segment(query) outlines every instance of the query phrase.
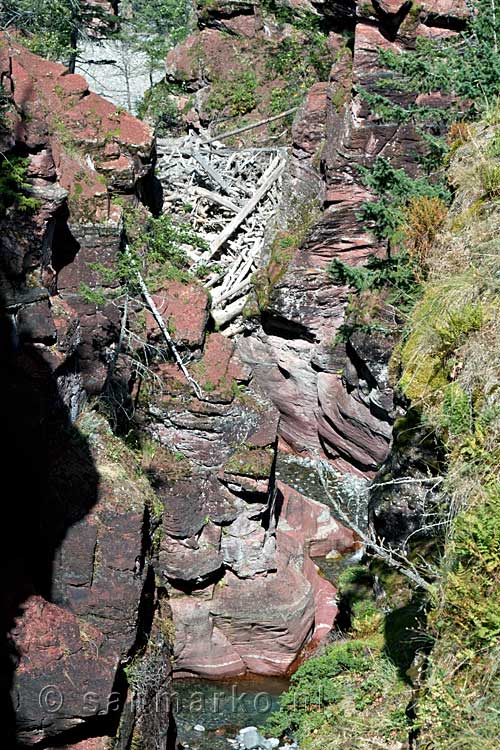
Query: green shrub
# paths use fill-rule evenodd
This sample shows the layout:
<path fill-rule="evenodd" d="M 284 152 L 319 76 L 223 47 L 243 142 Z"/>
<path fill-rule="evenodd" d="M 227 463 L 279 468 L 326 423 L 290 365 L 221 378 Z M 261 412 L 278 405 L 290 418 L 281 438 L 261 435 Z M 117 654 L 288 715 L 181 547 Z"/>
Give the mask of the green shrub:
<path fill-rule="evenodd" d="M 92 17 L 106 20 L 108 14 L 101 8 L 70 0 L 3 0 L 0 6 L 0 26 L 4 27 L 13 26 L 23 34 L 23 43 L 35 53 L 56 60 L 69 60 L 74 51 L 76 40 L 88 23 L 90 25 Z"/>
<path fill-rule="evenodd" d="M 148 258 L 153 262 L 159 262 L 168 261 L 179 267 L 185 267 L 187 263 L 187 257 L 182 245 L 187 244 L 202 250 L 207 250 L 207 243 L 193 230 L 189 224 L 175 224 L 170 217 L 164 215 L 157 218 L 150 219 L 147 243 L 148 247 Z"/>
<path fill-rule="evenodd" d="M 181 117 L 172 94 L 171 87 L 164 82 L 160 82 L 147 91 L 138 106 L 137 114 L 141 119 L 148 118 L 153 121 L 157 135 L 164 136 L 172 132 L 176 132 L 182 125 Z"/>
<path fill-rule="evenodd" d="M 470 506 L 460 513 L 455 522 L 451 551 L 452 565 L 445 584 L 445 606 L 440 616 L 442 622 L 441 631 L 456 638 L 462 649 L 466 646 L 477 648 L 496 645 L 500 637 L 500 598 L 498 594 L 500 587 L 500 483 L 486 491 L 483 497 L 479 498 L 477 504 Z"/>
<path fill-rule="evenodd" d="M 303 748 L 322 748 L 327 743 L 332 750 L 348 750 L 358 746 L 357 742 L 368 738 L 376 746 L 384 740 L 405 740 L 409 727 L 405 714 L 405 707 L 409 697 L 408 688 L 399 679 L 396 667 L 382 651 L 378 642 L 364 639 L 345 642 L 328 647 L 324 654 L 313 658 L 303 664 L 292 677 L 290 689 L 280 698 L 280 710 L 270 716 L 264 728 L 265 732 L 277 736 L 296 736 Z"/>
<path fill-rule="evenodd" d="M 183 245 L 190 245 L 202 250 L 207 248 L 205 241 L 186 223 L 176 223 L 168 216 L 153 217 L 141 209 L 127 206 L 124 212 L 124 221 L 129 251 L 121 253 L 115 266 L 110 268 L 100 263 L 88 264 L 90 269 L 99 274 L 102 282 L 112 286 L 118 285 L 118 290 L 105 291 L 99 288 L 91 288 L 86 285 L 80 286 L 80 294 L 90 303 L 100 305 L 112 294 L 120 293 L 120 289 L 127 288 L 130 293 L 138 293 L 136 272 L 140 271 L 145 278 L 149 289 L 153 292 L 166 280 L 176 280 L 185 283 L 195 278 L 188 269 L 188 258 Z"/>
<path fill-rule="evenodd" d="M 405 209 L 413 199 L 422 198 L 436 198 L 445 202 L 449 202 L 450 194 L 447 188 L 441 183 L 431 183 L 426 177 L 414 178 L 407 174 L 404 169 L 395 169 L 388 160 L 378 157 L 372 168 L 358 167 L 364 185 L 374 192 L 378 199 L 363 203 L 359 215 L 360 219 L 368 223 L 376 239 L 380 241 L 387 240 L 389 244 L 393 244 L 404 237 L 403 227 L 406 220 Z"/>
<path fill-rule="evenodd" d="M 280 25 L 289 24 L 295 28 L 306 31 L 320 31 L 323 24 L 322 16 L 304 8 L 287 6 L 279 2 L 279 0 L 261 0 L 260 3 L 265 12 L 273 14 Z"/>
<path fill-rule="evenodd" d="M 79 288 L 79 293 L 84 301 L 97 307 L 102 306 L 106 304 L 107 298 L 105 294 L 101 288 L 92 288 L 88 285 L 82 283 Z"/>
<path fill-rule="evenodd" d="M 269 109 L 272 114 L 279 114 L 300 104 L 302 93 L 297 87 L 292 84 L 286 84 L 283 86 L 274 88 L 271 94 Z M 284 122 L 288 125 L 291 125 L 293 121 L 293 114 L 287 115 L 287 117 L 281 124 Z"/>
<path fill-rule="evenodd" d="M 487 150 L 487 156 L 490 158 L 500 158 L 500 129 L 496 129 L 488 145 Z"/>
<path fill-rule="evenodd" d="M 415 264 L 409 254 L 404 250 L 387 258 L 381 259 L 371 255 L 365 266 L 352 267 L 335 258 L 328 268 L 328 275 L 333 282 L 353 287 L 358 292 L 387 290 L 387 301 L 403 310 L 407 310 L 412 307 L 420 291 L 420 285 L 417 276 Z"/>
<path fill-rule="evenodd" d="M 380 51 L 380 60 L 397 74 L 396 80 L 392 80 L 391 86 L 401 90 L 428 93 L 439 91 L 445 93 L 454 93 L 467 102 L 470 115 L 482 111 L 493 103 L 500 91 L 500 58 L 497 47 L 497 39 L 500 34 L 500 18 L 494 3 L 489 0 L 474 0 L 466 28 L 463 33 L 449 39 L 446 44 L 423 37 L 417 37 L 415 52 L 398 54 L 389 49 Z"/>
<path fill-rule="evenodd" d="M 473 212 L 473 221 L 454 223 L 453 234 L 444 234 L 439 245 L 430 252 L 431 282 L 424 282 L 424 297 L 411 313 L 401 354 L 403 390 L 422 411 L 430 430 L 438 431 L 444 443 L 448 464 L 443 486 L 451 502 L 447 517 L 439 516 L 446 532 L 440 565 L 441 578 L 429 613 L 429 633 L 435 640 L 417 707 L 417 723 L 420 746 L 437 750 L 493 750 L 498 744 L 498 707 L 500 699 L 499 641 L 500 635 L 500 449 L 497 442 L 500 429 L 497 380 L 494 375 L 500 349 L 498 319 L 498 290 L 493 279 L 498 278 L 498 255 L 492 243 L 498 231 L 495 165 L 486 160 L 496 158 L 495 138 L 480 124 L 455 154 L 460 167 L 456 199 L 461 215 L 471 213 L 477 194 L 476 182 L 471 194 L 471 182 L 480 178 L 480 187 L 491 201 L 483 200 L 484 210 Z M 477 163 L 490 167 L 487 177 L 484 169 L 478 174 Z"/>
<path fill-rule="evenodd" d="M 480 330 L 485 321 L 485 317 L 482 303 L 468 302 L 455 308 L 451 305 L 444 315 L 444 320 L 435 320 L 435 329 L 441 340 L 442 348 L 445 353 L 459 348 L 470 334 Z"/>
<path fill-rule="evenodd" d="M 34 211 L 38 205 L 38 201 L 26 194 L 30 186 L 27 179 L 29 159 L 18 156 L 7 156 L 0 153 L 0 218 L 4 215 L 8 208 L 13 207 L 24 212 Z"/>
<path fill-rule="evenodd" d="M 446 387 L 444 393 L 442 411 L 443 409 L 443 425 L 449 432 L 451 436 L 456 436 L 465 433 L 470 432 L 472 428 L 472 408 L 470 398 L 465 392 L 459 383 L 453 382 Z"/>
<path fill-rule="evenodd" d="M 234 117 L 243 115 L 253 110 L 257 105 L 257 93 L 258 82 L 255 73 L 251 71 L 242 71 L 225 80 L 221 80 L 217 81 L 212 84 L 210 93 L 206 103 L 207 110 L 212 113 L 225 114 Z"/>
<path fill-rule="evenodd" d="M 326 44 L 326 37 L 324 33 L 318 30 L 308 30 L 301 34 L 295 33 L 281 40 L 269 58 L 266 64 L 269 79 L 283 78 L 286 82 L 286 88 L 290 93 L 288 108 L 295 105 L 295 100 L 301 98 L 316 81 L 328 80 L 332 59 Z"/>
<path fill-rule="evenodd" d="M 416 274 L 420 280 L 425 280 L 429 269 L 428 264 L 430 254 L 438 232 L 447 216 L 447 208 L 445 202 L 438 196 L 425 196 L 414 197 L 409 200 L 405 210 L 404 237 L 404 243 L 413 261 Z"/>
<path fill-rule="evenodd" d="M 500 196 L 500 166 L 495 164 L 485 163 L 480 165 L 479 172 L 480 180 L 483 191 L 486 198 L 495 198 Z"/>

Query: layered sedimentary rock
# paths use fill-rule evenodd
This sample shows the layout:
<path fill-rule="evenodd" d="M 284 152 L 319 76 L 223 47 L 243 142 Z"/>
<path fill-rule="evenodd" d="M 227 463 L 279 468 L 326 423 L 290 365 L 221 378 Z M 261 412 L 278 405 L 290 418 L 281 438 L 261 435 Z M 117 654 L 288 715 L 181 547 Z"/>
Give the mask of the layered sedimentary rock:
<path fill-rule="evenodd" d="M 417 164 L 420 139 L 411 127 L 386 126 L 376 120 L 360 94 L 352 95 L 354 84 L 376 93 L 380 77 L 387 75 L 378 61 L 378 48 L 411 46 L 422 25 L 417 17 L 409 20 L 406 5 L 393 11 L 354 6 L 326 8 L 302 4 L 289 11 L 285 24 L 276 16 L 216 5 L 201 13 L 200 30 L 171 52 L 167 61 L 167 77 L 183 81 L 186 87 L 197 95 L 191 100 L 202 123 L 211 118 L 203 107 L 224 80 L 228 83 L 254 54 L 266 64 L 266 54 L 278 53 L 283 40 L 301 39 L 300 21 L 294 28 L 293 14 L 325 12 L 326 46 L 333 63 L 328 81 L 314 83 L 293 123 L 291 152 L 280 219 L 300 232 L 312 224 L 299 246 L 278 268 L 274 257 L 266 278 L 257 280 L 260 327 L 252 329 L 238 342 L 238 353 L 280 412 L 280 448 L 305 455 L 314 451 L 329 458 L 337 469 L 372 476 L 389 452 L 393 409 L 386 366 L 392 345 L 391 335 L 355 343 L 335 343 L 345 319 L 349 289 L 334 285 L 325 272 L 334 257 L 355 265 L 385 251 L 356 217 L 362 202 L 371 197 L 361 182 L 356 164 L 369 165 L 381 154 Z M 231 42 L 212 19 L 243 29 L 237 32 L 246 55 L 232 67 L 225 64 Z M 248 119 L 258 120 L 266 111 L 266 93 L 262 91 Z M 266 134 L 264 125 L 244 137 L 258 141 Z M 384 321 L 389 332 L 398 326 L 388 310 Z M 318 222 L 313 219 L 322 204 L 326 209 Z M 404 35 L 393 32 L 405 21 Z M 267 81 L 255 67 L 258 81 Z M 203 77 L 196 62 L 202 59 Z M 361 359 L 355 346 L 364 348 Z M 188 121 L 197 124 L 193 113 Z M 278 78 L 272 85 L 284 85 Z"/>
<path fill-rule="evenodd" d="M 75 743 L 95 734 L 116 734 L 127 695 L 122 666 L 133 656 L 140 639 L 151 630 L 153 615 L 158 610 L 147 553 L 150 545 L 149 509 L 153 492 L 145 479 L 138 476 L 136 458 L 126 453 L 100 416 L 77 417 L 85 398 L 101 391 L 108 375 L 109 354 L 117 338 L 119 313 L 111 304 L 99 309 L 81 296 L 81 286 L 98 284 L 97 274 L 88 265 L 94 262 L 113 268 L 122 244 L 122 206 L 114 199 L 118 194 L 147 196 L 152 176 L 154 145 L 151 129 L 90 92 L 86 80 L 32 54 L 4 35 L 0 41 L 0 77 L 8 99 L 0 135 L 3 160 L 26 159 L 29 197 L 36 199 L 30 211 L 8 205 L 0 218 L 0 295 L 2 306 L 2 343 L 1 382 L 7 398 L 1 410 L 7 447 L 5 469 L 17 489 L 6 509 L 2 586 L 2 703 L 17 712 L 6 717 L 2 731 L 8 743 L 14 738 L 27 745 L 57 737 L 58 747 L 69 730 Z M 169 644 L 162 641 L 159 649 L 165 682 L 170 678 Z M 133 732 L 134 710 L 123 713 L 122 733 Z M 156 732 L 165 732 L 169 718 L 168 707 Z"/>
<path fill-rule="evenodd" d="M 119 373 L 124 389 L 133 388 L 138 429 L 152 439 L 152 455 L 140 465 L 101 422 L 78 416 L 86 397 L 103 392 L 119 333 L 119 308 L 110 304 L 97 305 L 81 294 L 82 288 L 117 284 L 96 269 L 114 267 L 123 245 L 121 197 L 154 205 L 154 146 L 151 129 L 90 92 L 84 79 L 29 53 L 5 37 L 0 45 L 0 76 L 9 96 L 8 128 L 0 133 L 2 154 L 28 156 L 30 194 L 39 201 L 33 214 L 11 211 L 1 218 L 2 384 L 10 397 L 2 412 L 7 434 L 6 466 L 17 487 L 16 502 L 10 503 L 4 551 L 2 632 L 14 635 L 2 652 L 3 693 L 11 692 L 22 742 L 64 742 L 66 731 L 81 733 L 67 747 L 103 748 L 94 735 L 118 735 L 119 749 L 129 746 L 136 722 L 148 747 L 168 731 L 168 706 L 156 713 L 149 708 L 169 678 L 167 594 L 176 624 L 176 667 L 179 672 L 214 677 L 245 673 L 285 674 L 306 644 L 324 639 L 336 617 L 335 588 L 320 576 L 313 557 L 354 549 L 356 540 L 319 504 L 276 479 L 277 452 L 326 456 L 338 470 L 372 477 L 389 453 L 395 409 L 388 374 L 388 360 L 398 322 L 389 308 L 380 311 L 387 334 L 337 333 L 345 323 L 349 289 L 331 283 L 325 269 L 335 257 L 355 266 L 385 252 L 358 220 L 359 205 L 370 197 L 355 167 L 383 155 L 411 170 L 417 170 L 420 139 L 411 126 L 384 124 L 370 111 L 358 88 L 376 93 L 381 75 L 377 47 L 410 48 L 418 35 L 447 35 L 461 28 L 464 7 L 442 0 L 410 13 L 407 3 L 291 3 L 325 15 L 332 66 L 329 80 L 316 82 L 294 121 L 282 223 L 298 217 L 307 231 L 286 262 L 265 268 L 265 290 L 236 344 L 211 329 L 209 297 L 199 284 L 165 280 L 153 298 L 205 396 L 197 400 L 175 364 L 157 359 L 150 370 L 158 389 L 144 397 L 125 366 Z M 292 35 L 273 15 L 239 3 L 237 7 L 218 4 L 200 13 L 199 30 L 168 57 L 168 78 L 182 80 L 186 93 L 178 98 L 189 126 L 211 119 L 207 86 L 220 78 L 234 60 L 233 72 L 264 63 L 258 50 Z M 252 120 L 266 115 L 276 81 L 259 90 Z M 124 666 L 145 700 L 134 711 L 126 694 Z M 146 315 L 141 332 L 153 349 L 161 342 L 152 316 Z M 57 711 L 58 692 L 47 695 L 49 712 L 39 703 L 46 677 L 65 697 Z M 197 57 L 200 48 L 208 62 L 201 77 Z M 431 96 L 427 104 L 447 107 L 445 97 Z M 150 669 L 134 660 L 140 647 Z M 90 713 L 80 697 L 92 692 Z M 251 137 L 260 138 L 268 132 L 258 128 Z M 307 217 L 297 209 L 306 203 Z"/>
<path fill-rule="evenodd" d="M 40 202 L 35 214 L 17 212 L 15 224 L 9 218 L 2 220 L 2 286 L 6 309 L 20 321 L 15 334 L 24 342 L 56 344 L 49 365 L 62 376 L 65 369 L 77 370 L 80 384 L 88 392 L 99 392 L 106 377 L 106 349 L 116 337 L 117 313 L 111 304 L 99 310 L 83 301 L 79 293 L 82 285 L 106 284 L 91 263 L 112 267 L 116 261 L 122 240 L 122 207 L 113 201 L 117 194 L 146 193 L 152 179 L 153 137 L 147 126 L 89 91 L 88 84 L 81 76 L 69 74 L 63 65 L 42 60 L 4 36 L 0 49 L 0 74 L 5 91 L 11 92 L 11 106 L 6 116 L 9 126 L 4 136 L 6 154 L 28 154 L 31 194 Z M 76 357 L 80 361 L 77 369 L 69 365 Z M 73 381 L 67 389 L 77 389 Z"/>
<path fill-rule="evenodd" d="M 216 677 L 240 675 L 248 671 L 264 674 L 285 674 L 310 636 L 331 629 L 335 615 L 334 588 L 321 579 L 304 548 L 309 539 L 325 550 L 350 548 L 354 538 L 329 517 L 318 503 L 312 505 L 305 524 L 297 508 L 284 529 L 286 517 L 282 510 L 283 498 L 289 488 L 275 486 L 274 470 L 279 414 L 242 361 L 233 342 L 216 332 L 206 336 L 202 357 L 189 368 L 205 391 L 204 401 L 194 399 L 178 370 L 170 365 L 158 365 L 158 374 L 162 377 L 163 395 L 142 415 L 153 438 L 177 457 L 172 461 L 159 449 L 148 467 L 159 499 L 164 503 L 157 572 L 168 587 L 176 631 L 175 648 L 175 668 L 179 673 Z M 199 298 L 200 311 L 191 309 L 190 316 L 197 320 L 206 300 Z M 176 315 L 168 318 L 176 329 Z"/>
<path fill-rule="evenodd" d="M 23 741 L 28 743 L 75 728 L 90 737 L 95 723 L 107 734 L 115 733 L 122 714 L 121 736 L 133 732 L 122 684 L 115 702 L 113 686 L 138 646 L 138 634 L 151 627 L 152 612 L 159 607 L 148 550 L 154 529 L 156 584 L 168 589 L 177 623 L 177 668 L 210 676 L 249 671 L 280 674 L 288 669 L 309 637 L 334 619 L 334 588 L 320 581 L 314 565 L 302 551 L 304 538 L 297 532 L 276 530 L 281 500 L 274 481 L 278 413 L 229 339 L 207 331 L 210 301 L 200 285 L 166 281 L 153 299 L 179 346 L 191 357 L 190 370 L 204 390 L 205 400 L 195 400 L 175 364 L 161 361 L 152 366 L 161 391 L 140 400 L 137 418 L 156 446 L 155 455 L 142 467 L 150 483 L 135 475 L 135 462 L 97 417 L 77 417 L 84 399 L 103 390 L 119 329 L 119 310 L 111 304 L 97 305 L 82 296 L 82 287 L 114 285 L 96 267 L 114 268 L 122 243 L 121 205 L 112 198 L 117 193 L 137 193 L 145 200 L 151 193 L 152 140 L 150 130 L 87 91 L 86 82 L 12 44 L 4 65 L 5 80 L 13 93 L 11 151 L 28 150 L 33 193 L 42 201 L 33 216 L 19 215 L 20 225 L 14 229 L 11 215 L 4 218 L 3 273 L 13 360 L 29 374 L 26 386 L 12 406 L 11 423 L 32 406 L 26 398 L 34 380 L 41 387 L 33 359 L 40 363 L 49 392 L 47 409 L 58 403 L 49 441 L 37 432 L 33 436 L 35 446 L 44 439 L 50 454 L 39 457 L 55 486 L 39 503 L 33 519 L 43 516 L 46 529 L 32 554 L 47 560 L 43 588 L 26 570 L 23 599 L 47 606 L 62 635 L 55 640 L 53 684 L 68 690 L 63 672 L 86 672 L 79 660 L 86 654 L 87 638 L 110 657 L 96 674 L 96 685 L 75 683 L 74 694 L 87 687 L 99 696 L 92 712 L 71 697 L 45 721 L 42 707 L 35 709 L 41 675 L 25 666 L 15 678 L 14 691 Z M 21 666 L 28 657 L 24 643 L 37 643 L 38 631 L 23 604 L 12 616 Z M 160 345 L 157 327 L 147 314 L 143 331 L 151 347 Z M 61 451 L 53 441 L 62 426 L 69 431 L 69 444 Z M 71 653 L 65 654 L 64 638 L 71 627 Z M 166 663 L 163 676 L 168 679 L 167 644 L 160 642 Z M 322 625 L 315 614 L 315 601 L 322 603 Z M 154 742 L 148 718 L 142 721 Z M 144 686 L 143 693 L 154 692 L 154 686 Z"/>
<path fill-rule="evenodd" d="M 349 331 L 348 288 L 333 284 L 326 271 L 335 257 L 351 265 L 364 264 L 372 256 L 384 257 L 386 250 L 357 218 L 362 203 L 373 197 L 363 184 L 357 165 L 370 166 L 380 156 L 416 174 L 423 147 L 421 138 L 412 125 L 387 124 L 373 113 L 362 91 L 386 94 L 395 104 L 410 105 L 413 97 L 381 87 L 380 80 L 390 75 L 379 61 L 379 49 L 411 49 L 419 35 L 447 36 L 461 27 L 465 8 L 454 3 L 420 7 L 410 13 L 410 3 L 292 3 L 285 22 L 271 13 L 247 6 L 216 3 L 199 11 L 198 29 L 167 58 L 167 81 L 183 82 L 184 92 L 176 101 L 187 125 L 195 128 L 217 119 L 209 104 L 221 86 L 235 85 L 245 70 L 255 71 L 258 85 L 255 105 L 246 115 L 250 122 L 269 115 L 269 96 L 280 79 L 265 85 L 266 56 L 284 40 L 300 37 L 291 17 L 304 11 L 324 14 L 328 50 L 333 62 L 328 80 L 313 84 L 294 120 L 285 194 L 279 220 L 302 239 L 283 260 L 270 249 L 270 265 L 256 276 L 256 308 L 246 310 L 248 321 L 232 355 L 247 374 L 238 382 L 272 403 L 279 414 L 278 449 L 289 454 L 326 456 L 338 471 L 373 477 L 390 452 L 395 407 L 387 368 L 400 323 L 390 305 L 376 310 L 382 332 Z M 217 493 L 238 491 L 236 483 L 225 484 L 223 464 L 228 454 L 222 438 L 219 453 L 210 452 L 218 482 L 206 482 L 186 513 L 186 527 L 170 523 L 160 558 L 171 584 L 172 605 L 177 626 L 177 669 L 215 677 L 249 670 L 275 674 L 290 667 L 295 653 L 315 634 L 318 638 L 330 630 L 335 616 L 334 589 L 318 576 L 312 558 L 315 554 L 351 548 L 355 541 L 342 530 L 317 531 L 317 520 L 328 511 L 303 496 L 289 497 L 290 488 L 280 482 L 275 500 L 269 500 L 269 486 L 261 480 L 262 493 L 255 516 L 243 505 L 224 516 L 201 518 Z M 171 413 L 159 429 L 168 445 L 181 443 L 195 462 L 208 461 L 210 440 L 201 432 L 218 429 L 216 414 L 204 421 Z M 242 135 L 240 143 L 260 143 L 272 134 L 263 126 Z M 425 100 L 430 107 L 448 107 L 446 98 L 434 94 Z M 279 507 L 276 532 L 267 515 L 270 501 Z M 307 515 L 298 523 L 288 522 L 291 507 Z M 297 593 L 288 609 L 285 589 Z M 235 37 L 243 55 L 236 54 Z M 252 648 L 252 636 L 261 647 Z"/>
<path fill-rule="evenodd" d="M 208 586 L 191 591 L 188 595 L 171 591 L 171 604 L 176 625 L 176 669 L 183 673 L 195 672 L 207 677 L 237 676 L 249 672 L 267 675 L 286 675 L 306 642 L 320 642 L 332 628 L 337 611 L 334 586 L 320 576 L 312 557 L 325 555 L 335 550 L 340 554 L 356 548 L 353 535 L 332 519 L 327 509 L 319 503 L 310 500 L 280 483 L 277 489 L 278 501 L 281 507 L 269 569 L 265 575 L 257 575 L 260 570 L 254 570 L 252 578 L 230 571 Z M 252 544 L 259 550 L 258 537 Z M 260 560 L 266 559 L 260 552 Z"/>

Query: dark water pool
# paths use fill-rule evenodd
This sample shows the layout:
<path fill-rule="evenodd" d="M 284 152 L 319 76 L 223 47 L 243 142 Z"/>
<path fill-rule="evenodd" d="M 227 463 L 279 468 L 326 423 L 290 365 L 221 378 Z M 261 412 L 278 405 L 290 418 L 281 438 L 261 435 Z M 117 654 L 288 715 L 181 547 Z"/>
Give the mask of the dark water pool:
<path fill-rule="evenodd" d="M 196 678 L 181 678 L 174 680 L 174 707 L 178 731 L 178 738 L 183 747 L 193 750 L 231 750 L 231 744 L 226 740 L 235 738 L 241 728 L 248 726 L 261 727 L 271 713 L 279 709 L 279 696 L 290 687 L 287 679 L 254 676 L 226 681 L 215 681 Z M 321 558 L 314 559 L 324 577 L 335 584 L 340 573 L 346 568 L 356 563 L 362 555 L 361 550 L 335 559 Z M 195 730 L 196 725 L 204 727 L 204 731 Z"/>
<path fill-rule="evenodd" d="M 178 730 L 178 738 L 182 745 L 193 750 L 230 750 L 231 746 L 227 739 L 233 739 L 241 728 L 247 726 L 261 726 L 269 715 L 278 708 L 278 698 L 288 687 L 288 680 L 282 679 L 253 676 L 231 681 L 217 681 L 197 679 L 174 679 L 174 707 Z M 198 731 L 193 728 L 197 725 L 202 725 L 206 731 Z"/>
<path fill-rule="evenodd" d="M 326 557 L 315 557 L 314 562 L 319 568 L 322 576 L 336 586 L 337 584 L 339 576 L 345 569 L 358 563 L 363 555 L 363 551 L 361 549 L 354 552 L 334 558 L 330 559 Z"/>

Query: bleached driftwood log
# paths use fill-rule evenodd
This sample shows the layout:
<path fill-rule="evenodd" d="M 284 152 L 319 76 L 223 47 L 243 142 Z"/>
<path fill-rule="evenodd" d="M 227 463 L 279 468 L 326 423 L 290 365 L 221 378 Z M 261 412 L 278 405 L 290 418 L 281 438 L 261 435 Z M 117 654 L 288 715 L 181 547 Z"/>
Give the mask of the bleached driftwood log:
<path fill-rule="evenodd" d="M 157 144 L 159 156 L 157 173 L 161 180 L 164 194 L 164 212 L 178 217 L 179 221 L 191 223 L 192 228 L 207 242 L 208 248 L 205 252 L 194 246 L 184 248 L 194 270 L 202 271 L 204 275 L 204 287 L 211 290 L 213 319 L 223 328 L 241 313 L 251 287 L 253 273 L 259 267 L 264 243 L 280 202 L 281 190 L 281 177 L 286 165 L 286 150 L 282 147 L 231 149 L 215 138 L 207 138 L 192 133 L 181 139 L 159 139 Z M 238 323 L 229 325 L 227 332 L 239 331 Z"/>
<path fill-rule="evenodd" d="M 215 240 L 211 245 L 209 253 L 201 257 L 205 261 L 211 259 L 217 252 L 220 248 L 238 228 L 269 190 L 277 179 L 281 176 L 285 166 L 285 161 L 280 159 L 278 155 L 272 164 L 273 169 L 269 174 L 266 172 L 261 183 L 254 196 L 245 204 L 241 210 Z"/>
<path fill-rule="evenodd" d="M 241 299 L 237 300 L 229 305 L 223 310 L 216 309 L 212 310 L 212 315 L 216 324 L 219 326 L 225 325 L 235 319 L 243 310 L 247 301 L 246 297 L 242 297 Z"/>

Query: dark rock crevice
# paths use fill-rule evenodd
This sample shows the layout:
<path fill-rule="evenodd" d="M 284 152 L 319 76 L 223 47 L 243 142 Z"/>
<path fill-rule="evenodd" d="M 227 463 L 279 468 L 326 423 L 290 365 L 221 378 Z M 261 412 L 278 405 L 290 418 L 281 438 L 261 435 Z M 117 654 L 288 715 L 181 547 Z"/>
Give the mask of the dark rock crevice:
<path fill-rule="evenodd" d="M 38 352 L 32 347 L 23 347 L 17 352 L 3 353 L 0 365 L 0 383 L 5 397 L 0 409 L 4 435 L 4 476 L 13 493 L 5 502 L 3 532 L 1 653 L 2 671 L 1 701 L 3 707 L 12 706 L 10 692 L 16 695 L 17 729 L 23 733 L 41 729 L 44 721 L 40 707 L 32 715 L 31 708 L 38 703 L 38 692 L 57 678 L 58 669 L 64 669 L 64 658 L 53 674 L 48 670 L 26 690 L 14 674 L 16 663 L 23 659 L 23 654 L 9 634 L 16 628 L 30 632 L 33 639 L 37 631 L 36 618 L 26 621 L 25 606 L 41 597 L 50 600 L 52 593 L 52 573 L 54 557 L 68 530 L 85 517 L 96 503 L 99 489 L 99 477 L 87 442 L 71 424 L 68 412 L 57 391 L 50 370 Z M 2 722 L 2 734 L 14 747 L 16 730 L 12 707 Z M 78 697 L 67 695 L 67 703 L 71 706 L 71 698 Z"/>

